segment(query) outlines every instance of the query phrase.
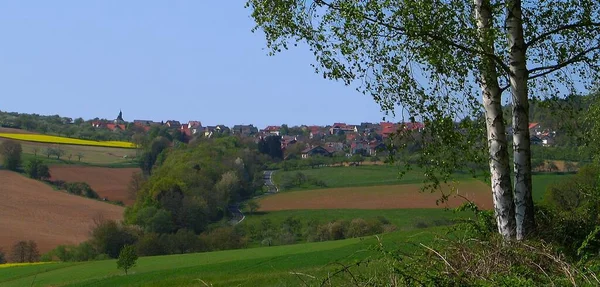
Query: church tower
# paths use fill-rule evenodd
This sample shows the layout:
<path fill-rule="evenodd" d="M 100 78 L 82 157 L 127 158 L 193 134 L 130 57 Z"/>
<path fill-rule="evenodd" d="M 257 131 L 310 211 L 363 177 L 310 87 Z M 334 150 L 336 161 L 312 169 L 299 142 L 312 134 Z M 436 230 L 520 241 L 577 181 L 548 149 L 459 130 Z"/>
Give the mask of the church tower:
<path fill-rule="evenodd" d="M 124 121 L 122 116 L 122 112 L 121 109 L 117 117 L 114 122 L 117 124 L 121 124 L 125 122 Z"/>

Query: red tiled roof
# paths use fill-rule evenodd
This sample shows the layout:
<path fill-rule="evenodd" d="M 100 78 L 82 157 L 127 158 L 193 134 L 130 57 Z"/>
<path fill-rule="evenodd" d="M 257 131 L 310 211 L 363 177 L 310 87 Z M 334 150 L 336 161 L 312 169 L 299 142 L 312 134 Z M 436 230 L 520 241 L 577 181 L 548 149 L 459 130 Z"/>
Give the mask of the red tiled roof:
<path fill-rule="evenodd" d="M 127 127 L 123 124 L 116 124 L 109 123 L 105 125 L 109 130 L 113 131 L 118 128 L 122 130 L 125 130 L 126 128 Z"/>
<path fill-rule="evenodd" d="M 280 127 L 278 126 L 267 126 L 265 129 L 265 131 L 279 131 L 280 129 Z"/>
<path fill-rule="evenodd" d="M 531 123 L 530 122 L 529 127 L 528 129 L 532 129 L 538 126 L 540 124 L 538 123 Z"/>

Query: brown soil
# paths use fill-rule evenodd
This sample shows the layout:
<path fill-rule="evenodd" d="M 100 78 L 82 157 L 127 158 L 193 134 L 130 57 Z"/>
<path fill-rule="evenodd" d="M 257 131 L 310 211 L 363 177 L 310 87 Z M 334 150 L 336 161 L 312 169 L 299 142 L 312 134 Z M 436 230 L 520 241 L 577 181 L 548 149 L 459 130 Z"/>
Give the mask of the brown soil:
<path fill-rule="evenodd" d="M 448 202 L 436 206 L 436 200 L 441 197 L 441 193 L 426 193 L 420 192 L 421 185 L 412 184 L 404 185 L 379 186 L 363 187 L 337 188 L 303 191 L 285 192 L 266 197 L 260 200 L 261 211 L 268 211 L 302 209 L 389 209 L 412 208 L 429 208 L 456 207 L 465 202 L 463 198 L 452 195 Z M 479 181 L 469 181 L 458 185 L 458 193 L 477 204 L 481 209 L 492 209 L 492 198 L 489 186 Z"/>
<path fill-rule="evenodd" d="M 89 235 L 94 219 L 100 216 L 106 219 L 122 220 L 124 208 L 118 206 L 54 190 L 44 183 L 27 178 L 17 173 L 0 170 L 0 248 L 9 253 L 12 245 L 21 240 L 34 240 L 37 244 L 41 253 L 46 252 L 61 244 L 76 244 L 89 239 Z"/>
<path fill-rule="evenodd" d="M 133 174 L 141 170 L 137 168 L 116 168 L 94 167 L 70 166 L 53 166 L 49 169 L 53 180 L 62 180 L 68 182 L 86 182 L 99 194 L 101 198 L 106 198 L 112 201 L 121 201 L 128 205 L 134 204 L 135 198 L 128 195 L 128 185 Z"/>
<path fill-rule="evenodd" d="M 26 130 L 11 128 L 0 127 L 0 133 L 6 133 L 23 134 L 37 134 L 34 132 L 28 131 Z"/>

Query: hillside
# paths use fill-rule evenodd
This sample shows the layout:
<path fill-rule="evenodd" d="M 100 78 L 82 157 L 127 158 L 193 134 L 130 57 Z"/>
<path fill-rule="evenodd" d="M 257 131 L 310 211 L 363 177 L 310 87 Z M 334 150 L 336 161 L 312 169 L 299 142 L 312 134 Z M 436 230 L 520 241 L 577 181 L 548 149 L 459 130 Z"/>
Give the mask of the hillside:
<path fill-rule="evenodd" d="M 89 232 L 95 217 L 102 216 L 107 219 L 122 219 L 123 208 L 121 207 L 53 190 L 50 186 L 38 181 L 33 180 L 13 172 L 0 170 L 0 221 L 2 229 L 0 233 L 0 248 L 8 252 L 12 245 L 19 240 L 34 240 L 42 253 L 50 250 L 60 244 L 72 244 L 81 242 L 89 239 Z"/>
<path fill-rule="evenodd" d="M 128 205 L 134 204 L 135 198 L 130 197 L 127 190 L 130 179 L 134 173 L 140 171 L 138 168 L 112 168 L 96 167 L 70 166 L 63 165 L 59 166 L 52 166 L 50 172 L 53 180 L 62 180 L 68 182 L 86 182 L 99 194 L 101 198 L 106 198 L 112 201 L 121 201 Z"/>

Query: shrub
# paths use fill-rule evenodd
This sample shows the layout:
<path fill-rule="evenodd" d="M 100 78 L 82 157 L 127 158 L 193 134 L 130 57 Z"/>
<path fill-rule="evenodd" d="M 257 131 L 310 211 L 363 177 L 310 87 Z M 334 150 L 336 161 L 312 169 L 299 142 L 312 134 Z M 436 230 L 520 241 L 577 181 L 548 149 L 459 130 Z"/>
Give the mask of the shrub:
<path fill-rule="evenodd" d="M 5 253 L 4 252 L 1 248 L 0 251 L 0 264 L 3 264 L 7 262 Z"/>
<path fill-rule="evenodd" d="M 234 249 L 244 248 L 247 244 L 247 238 L 243 237 L 240 231 L 235 228 L 231 227 L 220 227 L 208 232 L 200 235 L 201 243 L 207 251 Z"/>
<path fill-rule="evenodd" d="M 167 249 L 164 242 L 157 233 L 149 232 L 151 233 L 146 233 L 142 236 L 141 236 L 136 244 L 137 249 L 137 253 L 141 256 L 151 256 L 168 254 Z"/>
<path fill-rule="evenodd" d="M 107 254 L 111 258 L 117 258 L 122 248 L 126 245 L 133 245 L 137 240 L 137 236 L 129 227 L 122 226 L 113 220 L 100 220 L 92 231 L 92 237 L 91 242 L 99 253 Z"/>
<path fill-rule="evenodd" d="M 99 198 L 99 196 L 87 183 L 83 182 L 74 182 L 72 183 L 65 183 L 65 185 L 64 186 L 67 192 L 73 194 L 83 196 L 90 198 L 97 199 Z"/>
<path fill-rule="evenodd" d="M 367 221 L 361 218 L 356 218 L 351 221 L 347 232 L 347 237 L 351 238 L 364 236 L 370 233 L 369 227 Z"/>
<path fill-rule="evenodd" d="M 30 177 L 34 179 L 41 180 L 49 179 L 51 177 L 48 166 L 45 164 L 40 160 L 36 158 L 35 158 L 28 161 L 25 166 L 25 173 Z"/>

